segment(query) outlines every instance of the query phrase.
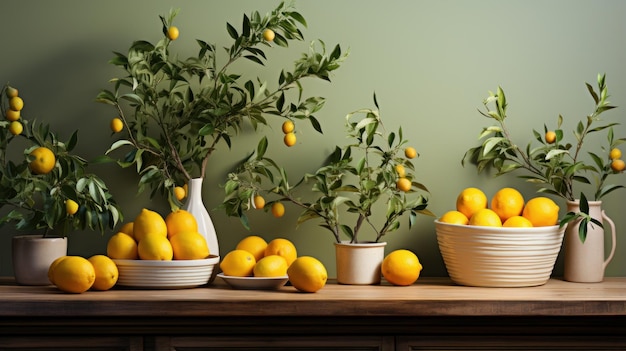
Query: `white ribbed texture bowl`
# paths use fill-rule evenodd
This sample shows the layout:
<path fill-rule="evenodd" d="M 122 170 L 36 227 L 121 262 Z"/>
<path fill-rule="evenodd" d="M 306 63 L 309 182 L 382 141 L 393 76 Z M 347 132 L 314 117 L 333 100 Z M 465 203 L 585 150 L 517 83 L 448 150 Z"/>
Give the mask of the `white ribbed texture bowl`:
<path fill-rule="evenodd" d="M 208 259 L 190 260 L 174 260 L 168 261 L 146 260 L 134 260 L 114 259 L 119 271 L 119 276 L 117 285 L 129 287 L 159 289 L 174 289 L 191 288 L 203 285 L 208 283 L 214 268 L 219 262 L 219 256 L 210 255 Z"/>
<path fill-rule="evenodd" d="M 451 279 L 457 284 L 469 286 L 494 287 L 522 287 L 544 285 L 549 279 L 562 244 L 565 227 L 554 226 L 529 228 L 491 227 L 448 224 L 436 220 L 435 224 L 439 248 Z"/>

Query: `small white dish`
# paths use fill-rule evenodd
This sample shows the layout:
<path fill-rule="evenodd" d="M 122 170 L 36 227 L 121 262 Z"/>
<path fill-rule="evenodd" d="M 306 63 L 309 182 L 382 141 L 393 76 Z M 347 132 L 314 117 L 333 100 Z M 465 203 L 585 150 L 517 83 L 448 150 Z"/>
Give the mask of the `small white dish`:
<path fill-rule="evenodd" d="M 279 289 L 286 284 L 288 280 L 288 276 L 272 277 L 246 277 L 228 276 L 218 272 L 217 276 L 223 279 L 231 288 L 235 289 L 258 290 L 275 290 Z"/>

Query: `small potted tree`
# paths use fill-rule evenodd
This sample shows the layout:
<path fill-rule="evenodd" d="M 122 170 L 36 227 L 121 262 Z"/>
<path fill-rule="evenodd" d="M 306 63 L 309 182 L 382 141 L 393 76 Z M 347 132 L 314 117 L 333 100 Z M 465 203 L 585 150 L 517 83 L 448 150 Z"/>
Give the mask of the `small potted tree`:
<path fill-rule="evenodd" d="M 87 161 L 81 157 L 71 153 L 78 143 L 78 135 L 75 131 L 66 142 L 61 140 L 48 124 L 27 121 L 21 114 L 24 102 L 15 88 L 6 85 L 1 92 L 0 108 L 6 120 L 0 122 L 0 207 L 3 211 L 0 217 L 0 225 L 15 223 L 15 228 L 30 235 L 16 235 L 12 239 L 13 266 L 17 283 L 29 285 L 48 285 L 48 267 L 54 259 L 67 254 L 67 233 L 77 229 L 88 229 L 104 232 L 105 228 L 113 228 L 122 218 L 120 210 L 108 190 L 105 182 L 96 175 L 87 172 Z"/>
<path fill-rule="evenodd" d="M 378 109 L 378 104 L 374 95 L 376 110 L 362 109 L 349 113 L 346 117 L 346 133 L 351 142 L 344 147 L 337 146 L 321 167 L 311 174 L 306 174 L 296 185 L 291 185 L 284 169 L 271 159 L 265 156 L 267 141 L 264 137 L 258 145 L 256 152 L 246 159 L 236 171 L 230 174 L 225 186 L 226 196 L 222 206 L 229 215 L 240 217 L 243 225 L 250 228 L 245 211 L 264 203 L 258 197 L 265 193 L 277 199 L 268 202 L 266 208 L 272 208 L 275 215 L 282 212 L 275 209 L 285 203 L 290 203 L 302 209 L 297 224 L 316 219 L 320 220 L 320 226 L 331 232 L 336 245 L 338 282 L 346 284 L 376 284 L 380 282 L 380 266 L 384 256 L 384 236 L 400 227 L 400 218 L 407 213 L 409 229 L 415 222 L 418 214 L 433 215 L 428 209 L 427 188 L 415 180 L 414 167 L 411 159 L 417 156 L 415 149 L 405 145 L 409 142 L 404 138 L 402 128 L 396 133 L 385 131 Z M 310 187 L 312 199 L 308 200 L 297 197 L 296 190 L 301 187 Z M 345 254 L 356 249 L 356 257 L 365 261 L 351 262 Z M 373 233 L 373 239 L 363 239 L 363 232 Z M 368 252 L 373 246 L 376 254 Z M 375 214 L 379 214 L 378 219 L 372 218 Z"/>

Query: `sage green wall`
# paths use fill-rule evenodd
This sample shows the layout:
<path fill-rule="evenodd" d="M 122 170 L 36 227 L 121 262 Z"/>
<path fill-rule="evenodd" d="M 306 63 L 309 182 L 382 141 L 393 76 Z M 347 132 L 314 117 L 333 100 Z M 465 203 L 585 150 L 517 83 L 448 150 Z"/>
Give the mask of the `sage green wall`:
<path fill-rule="evenodd" d="M 502 185 L 518 187 L 527 198 L 533 196 L 535 188 L 512 176 L 497 178 L 477 174 L 474 167 L 462 168 L 460 161 L 466 149 L 475 145 L 480 129 L 491 123 L 476 112 L 487 92 L 502 84 L 509 100 L 510 123 L 516 140 L 524 146 L 530 139 L 532 128 L 542 130 L 544 122 L 554 127 L 558 114 L 565 116 L 568 131 L 594 107 L 583 83 L 595 84 L 596 74 L 606 72 L 613 104 L 625 107 L 606 113 L 610 121 L 622 121 L 626 110 L 626 1 L 521 0 L 513 1 L 415 0 L 391 1 L 353 0 L 299 0 L 295 5 L 310 25 L 304 33 L 308 43 L 270 50 L 267 69 L 251 65 L 239 68 L 246 74 L 258 74 L 273 83 L 281 67 L 289 67 L 310 41 L 319 37 L 330 46 L 338 43 L 351 54 L 331 83 L 311 82 L 305 86 L 307 94 L 327 97 L 327 105 L 319 115 L 326 134 L 319 135 L 311 128 L 300 126 L 296 147 L 284 148 L 278 122 L 259 132 L 268 135 L 271 155 L 287 164 L 292 177 L 314 169 L 335 143 L 343 144 L 343 118 L 347 112 L 363 107 L 373 107 L 372 94 L 376 92 L 387 128 L 394 130 L 401 126 L 421 156 L 416 162 L 418 178 L 431 189 L 431 210 L 439 215 L 452 208 L 458 191 L 471 185 L 484 189 L 489 197 Z M 176 21 L 182 36 L 172 45 L 184 55 L 196 54 L 195 38 L 217 43 L 218 47 L 230 44 L 225 28 L 226 20 L 239 27 L 242 15 L 258 9 L 262 14 L 274 8 L 278 1 L 210 1 L 118 0 L 96 1 L 70 0 L 44 1 L 0 1 L 1 44 L 0 55 L 0 79 L 18 87 L 26 103 L 24 116 L 50 121 L 66 138 L 75 128 L 80 130 L 79 152 L 88 159 L 103 153 L 113 139 L 107 125 L 115 113 L 110 107 L 93 102 L 98 90 L 108 86 L 107 80 L 122 73 L 107 63 L 113 51 L 125 51 L 133 40 L 144 39 L 157 42 L 161 26 L 158 15 L 167 13 L 170 8 L 181 8 Z M 334 250 L 331 235 L 311 222 L 296 228 L 297 208 L 287 207 L 287 216 L 278 220 L 265 213 L 251 214 L 252 232 L 247 232 L 235 218 L 226 218 L 221 212 L 212 212 L 223 253 L 233 248 L 238 240 L 254 232 L 267 238 L 286 237 L 296 242 L 300 254 L 319 257 L 334 276 Z M 416 251 L 424 266 L 423 275 L 438 276 L 446 274 L 436 242 L 432 218 L 422 217 L 411 231 L 406 226 L 387 237 L 387 252 L 401 247 Z M 105 178 L 129 220 L 144 206 L 166 213 L 165 201 L 136 195 L 136 175 L 130 170 L 122 170 L 113 165 L 97 165 L 93 169 Z M 207 207 L 212 208 L 221 203 L 221 184 L 230 165 L 254 147 L 259 136 L 248 132 L 235 139 L 235 146 L 213 158 L 204 191 Z M 605 210 L 617 224 L 619 244 L 614 261 L 607 267 L 607 276 L 626 276 L 624 192 L 615 192 L 605 199 Z M 70 254 L 89 255 L 104 252 L 109 235 L 87 232 L 70 234 Z M 11 275 L 10 250 L 11 229 L 5 226 L 0 237 L 0 275 Z M 626 136 L 626 125 L 616 128 L 617 135 Z M 624 176 L 613 179 L 625 185 Z M 563 271 L 559 260 L 555 274 Z"/>

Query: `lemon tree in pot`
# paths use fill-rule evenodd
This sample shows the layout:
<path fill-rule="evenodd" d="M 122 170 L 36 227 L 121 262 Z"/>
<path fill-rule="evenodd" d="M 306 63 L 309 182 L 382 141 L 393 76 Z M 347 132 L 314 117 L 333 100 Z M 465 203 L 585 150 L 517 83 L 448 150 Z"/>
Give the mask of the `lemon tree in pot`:
<path fill-rule="evenodd" d="M 267 124 L 267 117 L 288 118 L 294 120 L 307 120 L 321 133 L 320 125 L 314 114 L 325 104 L 323 97 L 305 97 L 302 82 L 308 78 L 330 81 L 330 74 L 339 67 L 344 57 L 338 44 L 329 54 L 321 41 L 312 43 L 309 50 L 296 61 L 293 68 L 280 71 L 275 86 L 257 77 L 249 78 L 231 71 L 235 67 L 242 67 L 240 61 L 250 62 L 253 68 L 264 66 L 266 59 L 265 50 L 288 46 L 289 42 L 303 40 L 302 28 L 307 22 L 293 7 L 281 3 L 272 11 L 264 16 L 256 12 L 244 16 L 239 30 L 227 22 L 226 30 L 234 42 L 223 50 L 204 40 L 197 40 L 198 55 L 182 59 L 174 51 L 174 41 L 184 37 L 184 33 L 172 24 L 178 10 L 172 10 L 167 18 L 161 17 L 163 37 L 155 44 L 142 40 L 133 42 L 127 54 L 117 53 L 110 63 L 124 70 L 125 76 L 113 79 L 114 90 L 101 90 L 96 101 L 112 105 L 118 115 L 113 123 L 114 131 L 120 131 L 121 137 L 112 144 L 107 154 L 122 148 L 130 149 L 117 160 L 122 167 L 135 167 L 140 175 L 139 192 L 151 186 L 151 195 L 158 193 L 166 195 L 172 208 L 180 206 L 183 185 L 189 183 L 189 194 L 183 208 L 193 213 L 198 221 L 201 233 L 207 236 L 211 253 L 218 254 L 219 249 L 214 227 L 201 199 L 201 186 L 213 153 L 223 144 L 230 148 L 234 138 L 246 124 L 254 128 Z"/>
<path fill-rule="evenodd" d="M 295 185 L 291 185 L 285 170 L 273 160 L 265 156 L 268 144 L 265 138 L 261 140 L 255 152 L 243 162 L 236 172 L 231 173 L 225 186 L 226 196 L 222 206 L 229 215 L 239 216 L 245 226 L 250 227 L 245 211 L 260 203 L 258 196 L 275 196 L 275 200 L 267 201 L 266 209 L 280 207 L 284 203 L 290 203 L 302 209 L 297 224 L 317 219 L 321 226 L 332 233 L 337 251 L 337 266 L 338 282 L 350 284 L 375 284 L 380 282 L 380 267 L 384 254 L 383 236 L 400 228 L 400 219 L 407 214 L 409 228 L 415 223 L 418 214 L 433 215 L 428 209 L 427 188 L 416 179 L 412 159 L 417 156 L 416 150 L 408 145 L 401 127 L 395 132 L 386 132 L 378 110 L 378 104 L 374 95 L 375 109 L 362 109 L 349 113 L 346 117 L 346 131 L 350 144 L 343 146 L 336 146 L 323 165 L 313 173 L 307 174 Z M 344 253 L 349 247 L 356 248 L 357 256 L 365 260 L 360 263 L 349 263 L 344 270 L 343 265 L 346 261 Z M 312 199 L 308 200 L 297 195 L 297 189 L 306 187 Z M 368 241 L 362 237 L 365 232 L 375 235 Z M 377 246 L 376 254 L 371 254 L 365 249 Z M 364 275 L 354 275 L 356 269 L 365 269 Z"/>
<path fill-rule="evenodd" d="M 1 110 L 6 119 L 0 123 L 0 207 L 3 211 L 0 217 L 0 225 L 15 223 L 15 229 L 32 235 L 17 235 L 12 238 L 13 266 L 17 283 L 36 285 L 50 285 L 47 274 L 49 266 L 54 259 L 67 253 L 67 235 L 71 230 L 88 229 L 104 232 L 106 228 L 113 228 L 122 218 L 121 212 L 103 180 L 96 175 L 87 171 L 88 162 L 83 158 L 72 153 L 78 141 L 78 133 L 74 132 L 67 141 L 62 141 L 49 125 L 26 120 L 21 113 L 24 102 L 14 87 L 7 85 L 1 91 Z"/>
<path fill-rule="evenodd" d="M 572 134 L 574 140 L 569 143 L 561 128 L 564 118 L 559 114 L 555 127 L 549 128 L 545 123 L 542 131 L 533 130 L 534 145 L 530 143 L 524 148 L 519 147 L 513 140 L 513 136 L 506 124 L 508 103 L 503 90 L 499 87 L 496 93 L 491 93 L 483 102 L 486 110 L 480 112 L 483 116 L 495 120 L 496 124 L 483 129 L 480 135 L 481 145 L 468 150 L 463 159 L 463 164 L 466 160 L 475 164 L 479 172 L 490 168 L 495 169 L 497 176 L 516 171 L 525 171 L 520 177 L 532 183 L 540 185 L 539 191 L 561 197 L 567 202 L 568 212 L 560 221 L 560 226 L 567 225 L 565 237 L 565 279 L 570 281 L 589 282 L 602 281 L 604 274 L 604 269 L 612 257 L 615 249 L 615 233 L 614 224 L 601 209 L 601 199 L 608 194 L 625 186 L 607 183 L 609 176 L 623 173 L 625 166 L 618 146 L 626 141 L 626 139 L 614 137 L 614 127 L 619 123 L 602 123 L 601 114 L 614 108 L 608 101 L 609 96 L 604 74 L 597 77 L 597 90 L 587 82 L 586 86 L 595 104 L 593 111 L 577 124 Z M 613 244 L 609 258 L 604 258 L 604 236 L 603 221 L 607 221 L 611 227 Z M 590 134 L 605 133 L 605 143 L 596 151 L 586 151 L 590 145 L 597 145 L 586 141 Z M 593 201 L 588 201 L 583 190 L 577 199 L 577 186 L 594 188 Z"/>

